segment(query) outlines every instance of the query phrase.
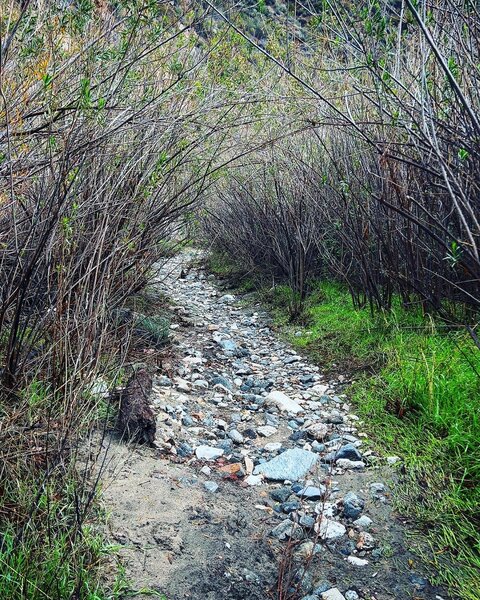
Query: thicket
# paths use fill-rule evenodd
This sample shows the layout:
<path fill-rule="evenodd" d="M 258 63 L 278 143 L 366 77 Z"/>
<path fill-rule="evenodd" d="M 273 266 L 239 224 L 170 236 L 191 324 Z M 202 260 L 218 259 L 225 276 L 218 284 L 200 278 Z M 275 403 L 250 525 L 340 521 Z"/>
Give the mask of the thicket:
<path fill-rule="evenodd" d="M 195 204 L 218 170 L 235 156 L 225 132 L 242 125 L 242 105 L 208 86 L 207 59 L 215 47 L 196 35 L 204 11 L 149 1 L 95 3 L 85 0 L 65 3 L 10 0 L 0 4 L 0 448 L 0 597 L 5 598 L 98 598 L 104 595 L 93 573 L 106 549 L 102 537 L 95 532 L 92 507 L 96 492 L 96 444 L 89 446 L 87 433 L 98 422 L 101 439 L 115 406 L 109 406 L 108 394 L 121 380 L 137 328 L 156 327 L 156 319 L 121 319 L 132 295 L 142 290 L 154 273 L 158 276 L 157 262 L 185 236 Z"/>
<path fill-rule="evenodd" d="M 302 7 L 310 13 L 308 39 L 296 44 L 293 32 L 289 47 L 268 44 L 257 48 L 284 74 L 283 90 L 292 100 L 286 111 L 292 123 L 304 123 L 307 129 L 255 154 L 251 161 L 217 183 L 202 222 L 204 239 L 212 250 L 269 291 L 269 300 L 287 308 L 291 319 L 308 322 L 301 337 L 292 337 L 294 343 L 303 345 L 324 363 L 340 362 L 374 367 L 352 391 L 363 415 L 371 421 L 378 437 L 405 456 L 414 484 L 402 509 L 418 516 L 438 534 L 432 543 L 446 558 L 439 570 L 462 598 L 476 599 L 480 550 L 478 536 L 478 457 L 480 372 L 478 332 L 480 293 L 479 69 L 480 14 L 475 3 L 454 0 L 405 2 L 325 3 Z"/>

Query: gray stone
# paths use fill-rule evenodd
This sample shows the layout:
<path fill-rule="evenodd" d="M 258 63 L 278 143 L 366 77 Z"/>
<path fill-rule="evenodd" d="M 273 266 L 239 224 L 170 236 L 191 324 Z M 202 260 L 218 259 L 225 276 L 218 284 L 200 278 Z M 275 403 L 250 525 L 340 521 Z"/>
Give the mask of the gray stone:
<path fill-rule="evenodd" d="M 355 519 L 360 515 L 365 505 L 364 499 L 359 498 L 354 492 L 348 492 L 345 496 L 343 500 L 343 508 L 345 517 Z"/>
<path fill-rule="evenodd" d="M 336 465 L 340 468 L 344 469 L 357 470 L 361 470 L 365 469 L 366 464 L 362 461 L 354 461 L 347 459 L 340 459 L 336 461 Z"/>
<path fill-rule="evenodd" d="M 221 340 L 218 342 L 222 349 L 228 352 L 233 352 L 237 350 L 237 345 L 231 340 Z"/>
<path fill-rule="evenodd" d="M 232 389 L 232 385 L 225 377 L 217 375 L 212 378 L 211 381 L 212 386 L 218 385 L 222 386 L 227 389 L 230 390 Z"/>
<path fill-rule="evenodd" d="M 359 596 L 354 590 L 348 590 L 345 594 L 345 600 L 359 600 L 360 597 Z"/>
<path fill-rule="evenodd" d="M 242 444 L 244 441 L 244 437 L 238 430 L 234 429 L 229 431 L 227 435 L 233 442 L 237 444 Z"/>
<path fill-rule="evenodd" d="M 283 487 L 281 488 L 275 489 L 270 492 L 270 497 L 274 500 L 281 503 L 286 502 L 291 495 L 292 493 L 291 489 L 288 487 Z"/>
<path fill-rule="evenodd" d="M 361 461 L 362 457 L 360 453 L 354 445 L 349 443 L 341 447 L 336 453 L 336 460 L 343 459 L 347 459 L 353 461 Z"/>
<path fill-rule="evenodd" d="M 300 525 L 307 529 L 313 529 L 314 526 L 316 522 L 315 518 L 309 515 L 303 515 L 300 519 L 299 524 L 300 522 Z"/>
<path fill-rule="evenodd" d="M 255 468 L 254 474 L 263 473 L 267 479 L 276 480 L 285 480 L 296 481 L 303 478 L 310 470 L 314 466 L 318 459 L 318 455 L 312 452 L 301 449 L 295 448 L 287 450 L 266 463 L 259 465 Z"/>
<path fill-rule="evenodd" d="M 384 494 L 385 490 L 386 489 L 384 483 L 380 483 L 376 482 L 378 483 L 371 483 L 369 487 L 370 487 L 370 491 L 374 497 L 377 497 Z"/>
<path fill-rule="evenodd" d="M 324 486 L 319 487 L 313 486 L 306 486 L 295 493 L 301 497 L 310 500 L 314 501 L 319 500 L 324 496 L 326 489 Z"/>
<path fill-rule="evenodd" d="M 272 436 L 273 435 L 277 432 L 277 430 L 274 426 L 264 425 L 266 426 L 261 426 L 257 428 L 257 432 L 262 436 L 267 438 Z"/>
<path fill-rule="evenodd" d="M 319 525 L 318 532 L 321 539 L 333 541 L 338 539 L 342 537 L 346 534 L 346 529 L 344 525 L 334 520 L 323 517 Z"/>
<path fill-rule="evenodd" d="M 372 523 L 372 521 L 368 516 L 364 515 L 354 521 L 353 524 L 357 527 L 361 528 L 362 529 L 366 529 L 370 527 Z"/>
<path fill-rule="evenodd" d="M 215 493 L 218 489 L 219 487 L 217 483 L 213 481 L 207 481 L 205 482 L 204 483 L 204 487 L 208 492 Z"/>
<path fill-rule="evenodd" d="M 271 531 L 271 535 L 282 541 L 290 538 L 293 539 L 300 539 L 303 537 L 303 533 L 302 529 L 299 525 L 294 523 L 289 519 L 285 519 L 280 523 Z"/>

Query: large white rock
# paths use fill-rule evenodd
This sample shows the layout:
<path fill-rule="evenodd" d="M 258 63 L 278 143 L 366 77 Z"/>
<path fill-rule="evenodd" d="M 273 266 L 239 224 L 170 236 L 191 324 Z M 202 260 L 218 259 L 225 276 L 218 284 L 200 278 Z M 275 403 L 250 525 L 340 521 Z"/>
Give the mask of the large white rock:
<path fill-rule="evenodd" d="M 339 588 L 330 588 L 332 589 L 325 591 L 327 592 L 323 592 L 321 596 L 322 600 L 345 600 L 345 598 L 338 589 Z"/>
<path fill-rule="evenodd" d="M 267 395 L 266 399 L 266 403 L 272 405 L 272 404 L 276 406 L 281 410 L 286 411 L 291 413 L 295 413 L 302 412 L 303 409 L 300 404 L 288 397 L 287 395 L 280 391 L 273 390 Z"/>
<path fill-rule="evenodd" d="M 317 441 L 323 441 L 327 436 L 329 432 L 329 427 L 325 424 L 320 422 L 316 422 L 311 425 L 307 428 L 307 432 L 314 437 Z"/>
<path fill-rule="evenodd" d="M 277 430 L 274 426 L 264 425 L 266 426 L 261 426 L 257 428 L 257 432 L 262 436 L 267 438 L 273 435 L 277 432 Z"/>
<path fill-rule="evenodd" d="M 195 453 L 198 459 L 209 460 L 215 460 L 220 457 L 224 454 L 224 450 L 220 448 L 211 447 L 206 445 L 201 445 L 196 448 Z"/>
<path fill-rule="evenodd" d="M 338 539 L 342 537 L 346 534 L 346 530 L 345 526 L 337 521 L 323 517 L 320 523 L 315 523 L 315 530 L 319 535 L 320 538 L 326 540 L 334 540 Z"/>
<path fill-rule="evenodd" d="M 346 561 L 354 566 L 361 567 L 368 565 L 369 561 L 355 556 L 349 556 Z"/>
<path fill-rule="evenodd" d="M 287 450 L 266 463 L 259 464 L 255 468 L 254 475 L 262 473 L 267 479 L 281 481 L 287 480 L 292 481 L 297 481 L 303 479 L 316 463 L 318 459 L 318 455 L 312 452 L 297 448 Z"/>

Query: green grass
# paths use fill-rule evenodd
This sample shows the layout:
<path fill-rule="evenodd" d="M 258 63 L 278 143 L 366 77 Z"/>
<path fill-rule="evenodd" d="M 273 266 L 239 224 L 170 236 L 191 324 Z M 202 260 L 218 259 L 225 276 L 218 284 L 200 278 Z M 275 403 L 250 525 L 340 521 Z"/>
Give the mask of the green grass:
<path fill-rule="evenodd" d="M 332 370 L 353 372 L 356 381 L 348 391 L 367 430 L 380 452 L 402 456 L 406 469 L 397 489 L 397 508 L 404 514 L 412 517 L 432 551 L 422 549 L 423 557 L 438 574 L 438 579 L 449 585 L 453 593 L 466 600 L 478 600 L 480 587 L 480 517 L 478 509 L 480 499 L 480 352 L 464 330 L 450 331 L 442 322 L 423 316 L 419 310 L 406 310 L 397 302 L 392 312 L 371 314 L 370 309 L 354 310 L 349 293 L 339 285 L 329 283 L 318 285 L 307 301 L 304 326 L 289 325 L 287 316 L 288 290 L 281 287 L 269 292 L 269 298 L 277 319 L 293 344 L 313 356 L 318 363 Z"/>

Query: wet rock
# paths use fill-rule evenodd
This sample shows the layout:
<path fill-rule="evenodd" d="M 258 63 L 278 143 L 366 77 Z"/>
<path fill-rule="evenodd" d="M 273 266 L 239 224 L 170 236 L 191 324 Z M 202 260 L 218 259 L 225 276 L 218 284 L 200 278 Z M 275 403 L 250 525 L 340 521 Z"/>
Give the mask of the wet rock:
<path fill-rule="evenodd" d="M 276 480 L 285 480 L 296 481 L 303 478 L 310 470 L 314 466 L 318 459 L 318 455 L 309 451 L 295 448 L 287 450 L 266 463 L 257 466 L 254 471 L 254 474 L 258 474 L 263 473 L 267 479 Z"/>
<path fill-rule="evenodd" d="M 220 457 L 224 454 L 224 450 L 222 448 L 212 447 L 205 445 L 201 445 L 196 448 L 195 453 L 198 459 L 203 460 L 213 461 Z"/>
<path fill-rule="evenodd" d="M 273 390 L 267 395 L 266 400 L 266 404 L 277 406 L 280 410 L 292 413 L 298 413 L 303 411 L 303 408 L 295 401 L 290 398 L 282 392 Z"/>
<path fill-rule="evenodd" d="M 346 518 L 356 519 L 360 515 L 365 505 L 364 499 L 359 498 L 354 492 L 348 492 L 345 496 L 343 500 L 343 511 Z"/>

